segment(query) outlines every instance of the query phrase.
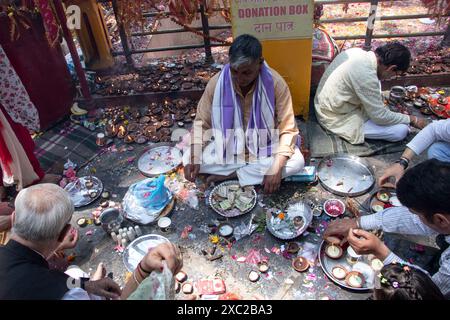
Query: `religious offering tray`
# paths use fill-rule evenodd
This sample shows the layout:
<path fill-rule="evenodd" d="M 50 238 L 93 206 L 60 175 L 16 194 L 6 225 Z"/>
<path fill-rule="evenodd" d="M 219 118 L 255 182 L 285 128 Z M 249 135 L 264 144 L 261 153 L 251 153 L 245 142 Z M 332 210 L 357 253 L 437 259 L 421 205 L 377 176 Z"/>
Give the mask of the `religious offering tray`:
<path fill-rule="evenodd" d="M 373 193 L 371 197 L 370 198 L 370 208 L 371 212 L 375 213 L 381 211 L 390 207 L 395 207 L 402 206 L 400 202 L 397 197 L 395 189 L 391 188 L 382 188 L 378 191 Z"/>
<path fill-rule="evenodd" d="M 210 193 L 209 202 L 213 210 L 225 217 L 236 217 L 249 212 L 256 206 L 257 200 L 257 195 L 253 186 L 240 187 L 239 181 L 232 180 L 234 181 L 226 181 L 216 186 Z"/>
<path fill-rule="evenodd" d="M 65 186 L 64 190 L 68 192 L 71 199 L 73 203 L 75 208 L 79 208 L 90 204 L 96 200 L 100 197 L 103 191 L 103 185 L 102 181 L 98 178 L 94 176 L 85 176 L 81 177 Z"/>
<path fill-rule="evenodd" d="M 285 212 L 277 213 L 266 212 L 266 225 L 269 232 L 277 238 L 284 240 L 290 240 L 298 237 L 307 229 L 311 222 L 313 217 L 312 211 L 310 206 L 304 202 L 300 201 L 289 206 Z"/>
<path fill-rule="evenodd" d="M 347 244 L 341 247 L 337 244 L 332 244 L 324 240 L 321 244 L 319 252 L 319 262 L 325 274 L 336 284 L 346 289 L 364 292 L 370 291 L 374 286 L 376 274 L 383 267 L 383 263 L 378 259 L 371 255 L 357 255 L 349 245 Z"/>
<path fill-rule="evenodd" d="M 143 257 L 147 254 L 149 250 L 163 243 L 170 242 L 167 238 L 156 234 L 149 234 L 140 237 L 131 242 L 126 248 L 123 254 L 123 261 L 126 268 L 129 272 L 133 272 Z"/>
<path fill-rule="evenodd" d="M 143 175 L 150 177 L 152 177 L 170 172 L 176 169 L 182 162 L 182 154 L 180 150 L 174 147 L 166 146 L 157 146 L 143 153 L 140 157 L 137 164 L 138 168 Z"/>
<path fill-rule="evenodd" d="M 318 177 L 323 187 L 327 190 L 335 194 L 342 196 L 348 196 L 353 197 L 361 195 L 365 193 L 374 185 L 375 181 L 374 173 L 366 161 L 359 157 L 350 155 L 346 155 L 327 156 L 321 160 L 318 166 Z"/>

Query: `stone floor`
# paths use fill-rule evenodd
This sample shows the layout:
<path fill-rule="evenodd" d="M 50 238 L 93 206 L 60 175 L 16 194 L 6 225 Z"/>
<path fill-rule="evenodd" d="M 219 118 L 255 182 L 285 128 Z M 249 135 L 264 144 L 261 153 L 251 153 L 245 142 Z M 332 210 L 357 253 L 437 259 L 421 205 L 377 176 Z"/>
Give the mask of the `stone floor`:
<path fill-rule="evenodd" d="M 144 233 L 160 234 L 182 247 L 184 260 L 183 270 L 188 274 L 190 280 L 195 281 L 205 277 L 220 276 L 226 283 L 227 291 L 236 293 L 247 299 L 365 299 L 371 294 L 348 291 L 337 286 L 325 276 L 319 264 L 314 265 L 306 273 L 298 273 L 291 266 L 291 260 L 272 252 L 280 249 L 286 243 L 273 237 L 268 231 L 253 234 L 237 241 L 230 249 L 223 245 L 216 250 L 223 250 L 223 258 L 212 262 L 207 260 L 200 250 L 213 247 L 208 238 L 209 232 L 207 225 L 217 223 L 220 217 L 208 206 L 203 198 L 197 211 L 178 202 L 170 216 L 175 227 L 168 233 L 162 233 L 156 225 L 143 226 Z M 131 184 L 144 178 L 136 166 L 138 156 L 147 145 L 133 145 L 133 151 L 107 152 L 94 160 L 90 165 L 79 172 L 78 176 L 88 175 L 92 167 L 96 169 L 95 175 L 103 181 L 105 189 L 116 195 L 110 200 L 120 202 Z M 91 225 L 80 229 L 80 240 L 74 251 L 76 257 L 73 263 L 91 273 L 99 262 L 104 262 L 109 272 L 113 272 L 113 277 L 120 285 L 124 284 L 126 272 L 121 254 L 114 251 L 114 243 L 101 227 Z M 285 182 L 276 197 L 282 197 L 281 201 L 304 198 L 322 201 L 334 196 L 323 189 L 320 185 L 308 190 L 306 184 Z M 320 235 L 323 230 L 323 225 L 331 219 L 324 214 L 318 218 L 314 218 L 311 229 L 295 241 L 304 249 L 298 255 L 306 254 L 307 250 L 317 251 L 322 240 Z M 248 272 L 257 269 L 255 265 L 238 262 L 234 259 L 250 254 L 251 250 L 258 250 L 264 256 L 269 258 L 269 273 L 262 275 L 260 280 L 254 284 L 247 279 Z M 386 167 L 399 157 L 399 153 L 366 158 L 378 178 Z M 257 205 L 253 212 L 237 218 L 229 219 L 229 223 L 236 227 L 242 222 L 249 223 L 253 214 L 257 216 L 263 214 L 263 209 Z M 91 217 L 91 212 L 100 204 L 98 200 L 91 205 L 77 210 L 72 221 L 75 226 L 79 217 Z M 187 239 L 181 239 L 180 235 L 186 225 L 192 226 L 192 231 Z M 433 240 L 420 238 L 402 238 L 406 240 L 415 240 L 427 245 L 433 245 Z M 371 194 L 366 194 L 356 199 L 363 204 Z M 269 199 L 259 192 L 258 200 L 264 202 Z M 299 127 L 304 128 L 304 123 L 299 120 Z M 181 292 L 176 298 L 184 299 Z M 117 150 L 121 145 L 116 141 Z"/>

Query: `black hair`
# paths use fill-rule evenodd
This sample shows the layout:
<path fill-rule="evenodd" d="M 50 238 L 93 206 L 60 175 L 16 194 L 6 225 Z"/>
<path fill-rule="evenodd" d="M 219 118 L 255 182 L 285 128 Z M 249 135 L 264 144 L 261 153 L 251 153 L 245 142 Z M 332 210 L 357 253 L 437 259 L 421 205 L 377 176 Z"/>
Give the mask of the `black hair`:
<path fill-rule="evenodd" d="M 398 42 L 392 42 L 379 47 L 375 51 L 379 58 L 382 64 L 386 66 L 390 66 L 394 65 L 397 66 L 396 70 L 401 71 L 406 71 L 409 67 L 411 58 L 411 54 L 408 48 Z"/>
<path fill-rule="evenodd" d="M 374 298 L 377 300 L 445 300 L 445 298 L 440 290 L 430 277 L 419 269 L 413 267 L 400 264 L 390 264 L 385 266 L 381 269 L 380 286 L 374 290 Z"/>
<path fill-rule="evenodd" d="M 430 219 L 435 213 L 450 214 L 450 163 L 443 162 L 435 159 L 430 159 L 418 164 L 406 172 L 397 184 L 397 196 L 402 205 L 415 210 L 424 215 L 426 219 Z"/>
<path fill-rule="evenodd" d="M 239 36 L 235 39 L 230 47 L 229 52 L 229 58 L 230 62 L 234 62 L 241 57 L 249 58 L 254 61 L 256 61 L 262 57 L 262 46 L 259 40 L 255 37 L 248 34 L 244 34 Z"/>

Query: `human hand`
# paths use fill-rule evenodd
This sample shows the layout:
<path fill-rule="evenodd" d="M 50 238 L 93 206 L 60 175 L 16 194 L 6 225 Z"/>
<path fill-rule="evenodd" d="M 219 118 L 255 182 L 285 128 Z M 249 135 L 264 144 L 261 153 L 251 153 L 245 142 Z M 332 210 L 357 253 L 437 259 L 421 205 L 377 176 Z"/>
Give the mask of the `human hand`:
<path fill-rule="evenodd" d="M 390 177 L 394 177 L 395 179 L 395 185 L 397 184 L 400 179 L 404 174 L 405 170 L 403 166 L 399 163 L 395 163 L 386 169 L 383 174 L 379 179 L 378 183 L 380 187 L 385 186 L 390 183 L 389 182 Z"/>
<path fill-rule="evenodd" d="M 154 248 L 150 250 L 142 260 L 141 263 L 142 268 L 146 270 L 151 272 L 156 270 L 160 272 L 163 270 L 163 266 L 162 261 L 164 260 L 174 276 L 176 274 L 181 270 L 183 264 L 182 257 L 181 253 L 178 247 L 171 243 L 163 243 Z"/>
<path fill-rule="evenodd" d="M 106 277 L 99 280 L 91 281 L 87 281 L 85 284 L 85 289 L 88 293 L 107 298 L 108 299 L 118 300 L 121 295 L 121 290 L 118 284 L 114 282 L 111 278 Z"/>
<path fill-rule="evenodd" d="M 71 228 L 69 232 L 68 232 L 61 243 L 58 247 L 56 251 L 62 251 L 68 249 L 73 249 L 76 245 L 79 237 L 78 230 L 72 227 Z"/>
<path fill-rule="evenodd" d="M 272 175 L 265 175 L 262 184 L 264 188 L 264 193 L 268 194 L 272 193 L 278 190 L 280 186 L 282 177 L 282 170 L 278 169 L 276 173 Z"/>
<path fill-rule="evenodd" d="M 411 121 L 411 125 L 416 128 L 421 129 L 422 129 L 428 125 L 428 121 L 425 118 L 421 117 L 420 118 L 415 116 L 410 116 Z"/>
<path fill-rule="evenodd" d="M 350 245 L 354 250 L 358 254 L 372 254 L 381 260 L 384 260 L 388 256 L 390 251 L 387 247 L 378 237 L 371 233 L 367 231 L 360 229 L 353 229 L 353 228 L 348 231 L 347 239 Z"/>
<path fill-rule="evenodd" d="M 340 244 L 341 245 L 347 241 L 347 237 L 349 230 L 353 228 L 357 228 L 357 223 L 355 219 L 340 219 L 338 220 L 332 221 L 328 226 L 323 235 L 323 237 L 326 241 L 326 238 L 333 236 L 337 236 L 343 239 Z"/>
<path fill-rule="evenodd" d="M 195 180 L 197 177 L 200 170 L 200 165 L 198 164 L 187 164 L 184 168 L 184 173 L 185 179 L 191 182 L 195 182 Z"/>

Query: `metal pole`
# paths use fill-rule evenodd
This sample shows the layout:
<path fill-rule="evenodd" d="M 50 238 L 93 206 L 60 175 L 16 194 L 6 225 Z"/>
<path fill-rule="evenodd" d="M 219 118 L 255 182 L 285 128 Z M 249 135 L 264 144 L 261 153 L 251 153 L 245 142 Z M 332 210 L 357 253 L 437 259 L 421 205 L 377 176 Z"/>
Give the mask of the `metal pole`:
<path fill-rule="evenodd" d="M 378 0 L 372 0 L 371 3 L 370 11 L 369 16 L 367 22 L 367 27 L 366 31 L 365 44 L 363 48 L 364 50 L 369 51 L 371 50 L 371 44 L 375 25 L 375 21 L 378 3 Z"/>
<path fill-rule="evenodd" d="M 205 0 L 202 0 L 202 1 L 200 5 L 201 21 L 202 19 L 203 34 L 205 35 L 204 39 L 204 43 L 206 59 L 206 63 L 214 63 L 213 57 L 212 57 L 210 37 L 208 19 L 205 14 Z"/>
<path fill-rule="evenodd" d="M 130 49 L 128 43 L 128 39 L 124 27 L 122 23 L 118 17 L 118 9 L 117 0 L 112 0 L 112 4 L 113 10 L 116 20 L 119 32 L 119 34 L 121 42 L 128 66 L 134 67 L 133 58 L 132 60 Z"/>
<path fill-rule="evenodd" d="M 92 100 L 92 98 L 89 89 L 88 83 L 86 79 L 85 74 L 80 61 L 77 50 L 73 41 L 72 36 L 67 27 L 67 23 L 66 16 L 64 9 L 62 5 L 61 0 L 54 0 L 53 2 L 56 13 L 60 22 L 61 27 L 63 32 L 64 39 L 66 40 L 74 65 L 76 73 L 80 83 L 81 90 L 83 97 L 87 100 Z"/>

